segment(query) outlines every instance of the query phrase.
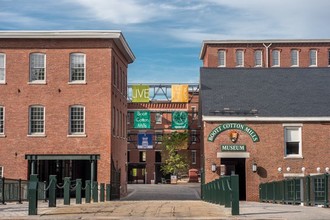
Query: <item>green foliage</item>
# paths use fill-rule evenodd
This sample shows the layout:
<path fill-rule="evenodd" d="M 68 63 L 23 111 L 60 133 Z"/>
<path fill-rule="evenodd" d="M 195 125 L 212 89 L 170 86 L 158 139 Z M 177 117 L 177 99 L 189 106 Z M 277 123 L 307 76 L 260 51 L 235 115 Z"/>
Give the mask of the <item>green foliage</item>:
<path fill-rule="evenodd" d="M 176 175 L 179 173 L 186 173 L 188 170 L 189 166 L 189 162 L 187 154 L 188 139 L 189 135 L 188 132 L 184 131 L 186 132 L 174 132 L 163 136 L 162 145 L 163 148 L 162 153 L 163 163 L 161 167 L 162 172 L 165 174 L 172 174 Z"/>

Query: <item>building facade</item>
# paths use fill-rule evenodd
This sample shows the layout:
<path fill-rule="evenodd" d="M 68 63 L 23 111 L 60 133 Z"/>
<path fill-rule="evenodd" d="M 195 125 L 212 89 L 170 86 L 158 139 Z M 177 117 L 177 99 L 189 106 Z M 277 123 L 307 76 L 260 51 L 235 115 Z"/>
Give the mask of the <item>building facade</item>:
<path fill-rule="evenodd" d="M 126 139 L 125 124 L 127 108 L 127 66 L 136 59 L 120 31 L 37 31 L 27 32 L 14 31 L 12 32 L 0 32 L 0 165 L 3 177 L 15 179 L 28 179 L 30 174 L 38 174 L 41 181 L 47 181 L 49 175 L 57 175 L 58 182 L 62 182 L 64 177 L 69 177 L 73 179 L 92 180 L 105 183 L 116 181 L 118 193 L 126 194 Z"/>
<path fill-rule="evenodd" d="M 128 140 L 127 145 L 128 179 L 128 183 L 161 183 L 165 181 L 169 183 L 170 175 L 164 175 L 161 169 L 164 159 L 162 152 L 162 140 L 163 136 L 172 132 L 180 132 L 187 131 L 189 135 L 187 147 L 184 151 L 188 156 L 189 160 L 189 169 L 195 169 L 198 173 L 200 169 L 200 127 L 198 122 L 199 92 L 198 84 L 193 84 L 187 85 L 188 99 L 187 101 L 174 102 L 171 95 L 171 86 L 175 84 L 147 84 L 141 87 L 146 86 L 148 94 L 145 101 L 139 100 L 135 102 L 133 97 L 138 93 L 134 90 L 134 86 L 142 86 L 129 84 L 129 93 L 132 97 L 129 97 L 128 110 L 127 130 Z M 187 114 L 187 128 L 177 128 L 173 127 L 173 112 L 183 112 Z M 150 120 L 150 126 L 140 127 L 136 125 L 136 118 L 138 113 L 147 113 Z M 146 145 L 144 145 L 143 138 L 145 139 Z M 149 143 L 147 146 L 147 139 Z"/>
<path fill-rule="evenodd" d="M 325 98 L 324 94 L 330 94 L 328 85 L 330 81 L 329 68 L 329 41 L 323 40 L 318 41 L 314 40 L 290 41 L 228 41 L 204 42 L 201 54 L 204 66 L 201 70 L 201 78 L 200 99 L 203 133 L 204 165 L 205 183 L 209 182 L 224 175 L 238 174 L 240 179 L 240 200 L 258 201 L 259 196 L 259 184 L 276 180 L 297 178 L 329 172 L 329 163 L 330 113 L 330 99 Z M 304 195 L 303 188 L 303 179 L 296 184 L 302 199 Z M 322 179 L 315 186 L 322 193 Z"/>

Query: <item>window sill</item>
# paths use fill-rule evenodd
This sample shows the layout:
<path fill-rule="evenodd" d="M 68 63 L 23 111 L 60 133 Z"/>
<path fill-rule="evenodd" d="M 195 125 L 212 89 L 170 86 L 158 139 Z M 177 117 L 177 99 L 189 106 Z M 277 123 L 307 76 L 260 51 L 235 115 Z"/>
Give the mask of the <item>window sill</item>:
<path fill-rule="evenodd" d="M 42 81 L 38 82 L 28 82 L 28 85 L 47 85 L 47 82 L 43 82 Z"/>
<path fill-rule="evenodd" d="M 28 134 L 27 137 L 38 138 L 42 138 L 46 137 L 46 134 Z"/>
<path fill-rule="evenodd" d="M 74 81 L 72 82 L 68 82 L 69 85 L 84 85 L 88 83 L 84 81 L 76 81 L 78 82 Z"/>
<path fill-rule="evenodd" d="M 7 135 L 1 134 L 0 133 L 0 138 L 5 138 L 6 136 Z"/>
<path fill-rule="evenodd" d="M 296 156 L 285 156 L 284 159 L 302 159 L 305 157 L 298 155 L 294 155 Z"/>
<path fill-rule="evenodd" d="M 67 137 L 72 138 L 78 138 L 87 137 L 87 135 L 85 134 L 71 134 L 67 135 Z"/>
<path fill-rule="evenodd" d="M 6 85 L 8 83 L 4 82 L 0 82 L 0 85 Z"/>

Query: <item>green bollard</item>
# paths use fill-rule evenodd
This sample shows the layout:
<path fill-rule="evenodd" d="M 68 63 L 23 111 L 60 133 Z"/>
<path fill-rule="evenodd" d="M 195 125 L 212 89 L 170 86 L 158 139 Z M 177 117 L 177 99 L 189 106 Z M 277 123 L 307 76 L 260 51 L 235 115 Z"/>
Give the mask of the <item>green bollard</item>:
<path fill-rule="evenodd" d="M 90 180 L 86 180 L 85 183 L 85 203 L 91 203 L 91 182 Z"/>
<path fill-rule="evenodd" d="M 64 205 L 70 205 L 70 188 L 71 178 L 69 177 L 65 177 L 64 180 Z"/>
<path fill-rule="evenodd" d="M 82 185 L 82 181 L 81 179 L 77 179 L 76 182 L 76 204 L 82 204 L 81 189 Z"/>
<path fill-rule="evenodd" d="M 105 196 L 104 193 L 104 188 L 105 184 L 103 183 L 101 183 L 100 186 L 100 202 L 104 202 L 105 201 L 104 196 Z"/>
<path fill-rule="evenodd" d="M 56 207 L 56 188 L 57 182 L 56 175 L 50 175 L 49 178 L 49 207 Z"/>
<path fill-rule="evenodd" d="M 233 175 L 230 177 L 231 181 L 232 197 L 232 204 L 231 211 L 232 215 L 239 215 L 239 176 L 237 175 Z"/>
<path fill-rule="evenodd" d="M 106 201 L 110 201 L 111 196 L 110 198 L 110 191 L 111 193 L 110 188 L 110 184 L 106 184 Z"/>
<path fill-rule="evenodd" d="M 28 211 L 28 215 L 37 215 L 38 199 L 38 175 L 36 174 L 32 174 L 30 177 L 30 179 L 28 187 L 28 198 L 29 204 Z"/>
<path fill-rule="evenodd" d="M 94 181 L 93 183 L 92 190 L 93 196 L 92 194 L 93 200 L 93 202 L 98 202 L 98 182 Z"/>
<path fill-rule="evenodd" d="M 226 208 L 231 207 L 230 190 L 228 186 L 228 183 L 230 186 L 229 179 L 230 181 L 230 177 L 228 176 L 226 176 L 224 181 L 225 191 L 225 206 Z"/>

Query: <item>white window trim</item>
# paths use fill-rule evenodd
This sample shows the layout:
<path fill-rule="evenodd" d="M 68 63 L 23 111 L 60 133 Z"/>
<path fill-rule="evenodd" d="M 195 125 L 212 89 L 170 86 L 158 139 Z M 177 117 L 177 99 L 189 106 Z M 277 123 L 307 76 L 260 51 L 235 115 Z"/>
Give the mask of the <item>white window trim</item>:
<path fill-rule="evenodd" d="M 68 128 L 69 134 L 66 136 L 71 137 L 84 137 L 88 136 L 86 134 L 86 115 L 85 106 L 81 105 L 71 105 L 69 108 L 69 130 Z M 83 117 L 84 123 L 84 131 L 82 132 L 72 132 L 71 129 L 71 108 L 74 107 L 81 107 L 83 108 L 84 118 Z"/>
<path fill-rule="evenodd" d="M 4 106 L 0 106 L 1 109 L 2 107 L 3 113 L 3 131 L 4 132 L 0 133 L 0 139 L 2 137 L 6 137 L 5 134 L 5 107 Z"/>
<path fill-rule="evenodd" d="M 156 112 L 155 115 L 155 123 L 158 124 L 163 124 L 163 116 L 161 112 Z M 160 121 L 157 121 L 157 114 L 161 115 L 160 116 Z"/>
<path fill-rule="evenodd" d="M 30 106 L 29 107 L 29 126 L 28 135 L 26 136 L 31 137 L 46 137 L 45 130 L 46 132 L 46 120 L 45 116 L 46 114 L 46 110 L 44 106 L 42 105 L 32 105 Z M 31 108 L 33 108 L 34 107 L 42 107 L 43 109 L 43 132 L 36 132 L 32 133 L 31 130 Z"/>
<path fill-rule="evenodd" d="M 318 61 L 317 63 L 318 58 L 318 54 L 316 49 L 311 49 L 309 52 L 309 67 L 317 67 L 318 65 Z M 315 65 L 310 64 L 311 60 L 311 52 L 314 51 L 315 51 Z"/>
<path fill-rule="evenodd" d="M 254 52 L 255 62 L 255 67 L 263 67 L 263 52 L 260 48 L 259 50 L 255 50 Z M 259 52 L 260 52 L 260 61 L 261 61 L 260 65 L 257 65 L 256 62 L 256 53 Z"/>
<path fill-rule="evenodd" d="M 47 67 L 46 60 L 46 55 L 45 53 L 41 53 L 35 52 L 37 53 L 30 53 L 29 58 L 29 80 L 28 84 L 46 84 L 47 70 L 46 72 Z M 35 54 L 36 55 L 43 55 L 44 63 L 44 80 L 33 80 L 32 82 L 31 75 L 31 71 L 32 67 L 31 62 L 31 56 Z"/>
<path fill-rule="evenodd" d="M 4 58 L 4 67 L 3 65 L 4 71 L 4 79 L 0 81 L 0 84 L 6 84 L 6 54 L 4 53 L 0 53 L 1 57 L 3 54 Z"/>
<path fill-rule="evenodd" d="M 87 84 L 86 81 L 86 75 L 87 77 L 86 70 L 87 69 L 86 66 L 87 66 L 86 61 L 86 54 L 84 53 L 70 53 L 69 60 L 70 58 L 70 68 L 69 73 L 70 71 L 69 79 L 69 83 L 67 84 Z M 83 55 L 84 57 L 84 80 L 72 80 L 72 73 L 71 64 L 72 66 L 71 60 L 71 56 L 73 55 Z"/>
<path fill-rule="evenodd" d="M 300 126 L 289 125 L 284 127 L 284 152 L 285 158 L 284 156 L 285 160 L 287 158 L 303 158 L 302 147 L 302 127 Z M 295 129 L 298 128 L 299 130 L 300 135 L 299 136 L 299 152 L 300 153 L 296 154 L 287 155 L 286 148 L 286 144 L 287 136 L 286 138 L 287 131 L 285 130 L 290 129 Z"/>
<path fill-rule="evenodd" d="M 281 63 L 280 60 L 281 62 L 280 57 L 281 57 L 280 54 L 280 50 L 276 49 L 272 51 L 272 62 L 272 67 L 280 67 L 281 66 L 280 63 Z M 278 52 L 278 57 L 277 55 L 278 60 L 278 64 L 276 65 L 273 64 L 274 62 L 273 63 L 274 57 L 274 56 L 273 52 L 276 51 Z"/>
<path fill-rule="evenodd" d="M 299 67 L 299 50 L 297 49 L 292 49 L 291 52 L 291 67 Z M 295 65 L 292 64 L 292 52 L 295 51 L 297 52 L 297 57 L 296 58 L 297 60 L 297 64 Z"/>
<path fill-rule="evenodd" d="M 236 62 L 236 67 L 244 67 L 244 50 L 242 49 L 237 49 L 236 52 L 235 56 Z M 241 52 L 242 56 L 242 64 L 238 64 L 237 55 L 238 52 Z"/>
<path fill-rule="evenodd" d="M 195 157 L 194 160 L 196 161 L 193 161 L 193 159 L 191 160 L 192 164 L 196 164 L 197 162 L 197 151 L 195 150 L 191 150 L 191 155 L 193 155 L 193 151 L 195 153 Z M 193 158 L 194 157 L 192 157 L 192 158 Z"/>
<path fill-rule="evenodd" d="M 220 49 L 222 50 L 218 50 L 218 67 L 226 67 L 226 50 Z M 222 66 L 219 61 L 220 61 L 219 57 L 220 59 L 220 53 L 223 53 L 224 57 L 224 62 Z"/>

